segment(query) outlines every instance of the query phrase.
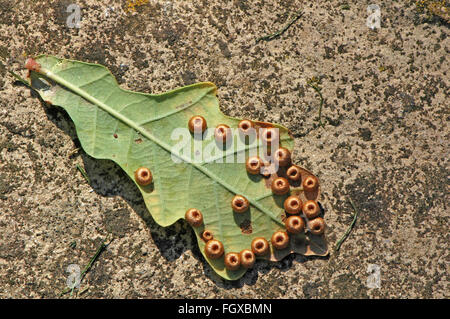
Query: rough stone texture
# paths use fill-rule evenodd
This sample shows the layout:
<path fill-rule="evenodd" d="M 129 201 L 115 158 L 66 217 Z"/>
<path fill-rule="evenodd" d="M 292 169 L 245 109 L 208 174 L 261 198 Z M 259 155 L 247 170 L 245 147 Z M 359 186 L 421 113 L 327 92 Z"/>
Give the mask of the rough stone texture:
<path fill-rule="evenodd" d="M 242 298 L 449 298 L 449 187 L 448 183 L 449 133 L 449 54 L 448 23 L 419 14 L 413 1 L 382 1 L 382 23 L 379 31 L 371 31 L 366 25 L 368 1 L 215 1 L 150 1 L 129 14 L 125 1 L 15 1 L 0 0 L 0 152 L 0 298 L 55 298 L 65 286 L 67 265 L 76 263 L 84 268 L 104 237 L 110 234 L 115 239 L 96 262 L 80 287 L 88 289 L 79 298 Z M 166 229 L 157 225 L 146 210 L 137 189 L 113 162 L 91 159 L 83 151 L 73 152 L 79 145 L 73 123 L 61 109 L 45 105 L 27 88 L 15 82 L 6 70 L 23 71 L 24 57 L 41 53 L 104 64 L 110 69 L 124 88 L 146 92 L 161 92 L 199 81 L 211 81 L 218 85 L 221 108 L 227 115 L 281 123 L 291 130 L 296 139 L 294 161 L 319 175 L 331 249 L 350 224 L 353 212 L 347 198 L 352 198 L 360 213 L 354 229 L 337 254 L 332 252 L 329 258 L 307 258 L 294 254 L 277 263 L 260 262 L 240 280 L 228 283 L 215 275 L 200 254 L 190 227 L 183 220 Z M 256 38 L 282 28 L 293 11 L 304 8 L 304 15 L 279 38 L 272 41 L 255 43 Z M 325 129 L 317 126 L 319 97 L 305 82 L 314 76 L 320 79 L 325 102 L 323 110 Z M 73 2 L 81 6 L 82 28 L 68 29 L 66 7 Z M 369 264 L 381 266 L 381 288 L 367 288 Z M 91 187 L 76 169 L 76 163 L 84 166 L 92 182 Z"/>

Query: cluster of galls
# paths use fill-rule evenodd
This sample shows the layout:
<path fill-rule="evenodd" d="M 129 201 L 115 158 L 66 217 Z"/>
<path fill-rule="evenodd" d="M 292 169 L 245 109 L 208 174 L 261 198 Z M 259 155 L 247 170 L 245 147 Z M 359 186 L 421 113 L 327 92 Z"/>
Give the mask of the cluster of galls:
<path fill-rule="evenodd" d="M 285 225 L 288 232 L 294 234 L 298 234 L 305 231 L 305 223 L 303 219 L 300 215 L 301 211 L 308 221 L 309 230 L 312 234 L 316 235 L 320 235 L 324 233 L 325 227 L 325 223 L 322 217 L 318 217 L 320 212 L 320 208 L 317 202 L 313 200 L 308 200 L 304 204 L 298 196 L 292 195 L 287 198 L 284 203 L 284 208 L 286 212 L 290 216 L 285 219 Z"/>
<path fill-rule="evenodd" d="M 284 202 L 284 210 L 288 216 L 285 220 L 285 225 L 288 233 L 297 234 L 305 231 L 305 223 L 300 215 L 302 212 L 308 221 L 309 231 L 315 235 L 320 235 L 324 233 L 325 225 L 324 219 L 318 216 L 320 212 L 320 208 L 317 202 L 313 200 L 308 200 L 303 203 L 299 196 L 291 195 Z M 283 177 L 278 177 L 273 180 L 271 185 L 273 193 L 277 195 L 284 195 L 288 193 L 291 188 L 287 179 Z M 302 187 L 304 191 L 309 192 L 315 191 L 318 187 L 318 179 L 314 176 L 307 176 L 302 183 Z M 290 176 L 289 171 L 295 171 L 299 169 L 294 165 L 289 168 L 287 172 L 288 179 Z M 295 172 L 292 176 L 300 175 L 300 172 Z"/>
<path fill-rule="evenodd" d="M 302 233 L 305 229 L 305 221 L 298 215 L 302 212 L 307 219 L 311 234 L 322 235 L 325 229 L 325 224 L 323 218 L 318 217 L 320 210 L 318 203 L 313 200 L 309 200 L 304 203 L 298 196 L 292 195 L 287 198 L 284 203 L 284 209 L 289 216 L 285 221 L 286 229 L 288 233 L 295 234 Z M 287 178 L 283 177 L 274 178 L 271 184 L 272 192 L 276 195 L 286 195 L 290 190 L 290 185 L 289 180 L 293 182 L 298 182 L 301 178 L 301 169 L 296 165 L 292 165 L 291 160 L 291 155 L 288 149 L 281 147 L 275 153 L 275 159 L 278 163 L 280 167 L 287 167 L 286 172 Z M 261 159 L 257 156 L 253 156 L 248 158 L 246 162 L 246 169 L 249 174 L 261 174 L 265 177 L 264 165 Z M 287 246 L 289 239 L 287 233 L 277 232 L 272 237 L 272 243 L 275 248 L 283 249 Z M 302 189 L 306 192 L 313 192 L 319 187 L 319 183 L 316 177 L 311 175 L 306 177 L 302 182 Z"/>
<path fill-rule="evenodd" d="M 240 267 L 249 268 L 253 267 L 255 260 L 255 254 L 252 250 L 244 249 L 240 253 L 232 252 L 227 253 L 224 258 L 225 267 L 230 270 L 236 270 Z M 215 239 L 213 233 L 209 230 L 205 229 L 202 233 L 201 237 L 206 242 L 205 247 L 205 253 L 208 258 L 213 259 L 218 259 L 222 257 L 224 253 L 224 246 L 219 240 Z M 198 209 L 193 208 L 186 210 L 185 219 L 192 227 L 199 227 L 203 225 L 203 215 Z M 237 202 L 240 211 L 244 207 L 245 201 L 248 209 L 248 202 L 247 200 L 241 202 L 243 197 L 239 198 L 234 197 L 233 202 Z"/>
<path fill-rule="evenodd" d="M 320 210 L 318 203 L 313 200 L 309 200 L 304 203 L 297 195 L 291 195 L 284 202 L 284 208 L 289 217 L 285 219 L 286 231 L 275 231 L 271 238 L 271 243 L 274 248 L 280 250 L 287 248 L 289 244 L 289 234 L 298 234 L 305 231 L 305 222 L 300 215 L 302 211 L 308 222 L 310 232 L 315 235 L 321 235 L 325 229 L 324 218 L 318 217 Z M 224 260 L 225 267 L 229 270 L 236 270 L 240 267 L 252 268 L 257 256 L 264 256 L 270 253 L 269 241 L 262 237 L 254 238 L 251 244 L 251 249 L 245 249 L 240 252 L 230 252 L 225 255 Z M 287 167 L 286 174 L 287 178 L 277 177 L 271 183 L 272 192 L 276 195 L 286 195 L 290 190 L 289 180 L 297 183 L 301 178 L 301 168 L 291 163 L 291 154 L 288 149 L 281 147 L 275 151 L 274 157 L 280 167 Z M 205 243 L 205 255 L 211 259 L 220 259 L 224 253 L 224 246 L 219 240 L 215 239 L 213 233 L 205 228 L 201 236 Z M 249 174 L 260 174 L 267 177 L 272 173 L 266 169 L 267 165 L 257 156 L 247 158 L 246 169 Z M 243 195 L 235 195 L 230 203 L 234 213 L 244 213 L 249 209 L 250 203 Z M 198 209 L 192 208 L 186 211 L 185 220 L 193 227 L 199 227 L 203 225 L 203 215 Z M 191 133 L 205 131 L 207 127 L 206 121 L 202 116 L 196 115 L 189 120 L 188 127 Z M 152 181 L 152 174 L 148 168 L 141 167 L 135 173 L 135 178 L 138 184 L 144 186 L 149 185 Z M 215 128 L 214 135 L 217 142 L 225 143 L 231 135 L 230 127 L 224 124 L 220 124 Z M 279 139 L 278 131 L 272 128 L 265 128 L 260 137 L 266 145 L 270 145 L 273 141 Z M 307 192 L 315 191 L 319 185 L 317 178 L 313 176 L 308 176 L 302 182 L 302 189 Z M 241 120 L 238 125 L 240 134 L 245 135 L 255 126 L 248 120 Z"/>

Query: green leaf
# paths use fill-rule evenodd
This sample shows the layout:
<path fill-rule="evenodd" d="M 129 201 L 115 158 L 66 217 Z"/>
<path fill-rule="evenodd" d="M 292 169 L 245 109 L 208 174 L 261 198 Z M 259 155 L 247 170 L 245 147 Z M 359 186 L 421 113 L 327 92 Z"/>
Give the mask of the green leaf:
<path fill-rule="evenodd" d="M 202 231 L 206 228 L 213 232 L 214 237 L 223 243 L 226 252 L 239 252 L 243 249 L 249 249 L 251 241 L 256 237 L 264 237 L 269 241 L 275 231 L 284 229 L 284 214 L 283 203 L 286 196 L 273 196 L 269 185 L 276 174 L 268 178 L 246 174 L 245 164 L 236 160 L 260 148 L 261 144 L 258 139 L 247 144 L 238 142 L 230 148 L 219 148 L 210 134 L 202 139 L 195 139 L 189 134 L 190 152 L 173 149 L 180 142 L 179 137 L 172 136 L 175 128 L 187 128 L 188 119 L 195 115 L 201 115 L 207 120 L 209 134 L 220 123 L 236 129 L 239 119 L 226 116 L 220 111 L 215 85 L 208 82 L 190 85 L 161 94 L 145 94 L 121 89 L 108 69 L 103 66 L 48 56 L 40 56 L 26 64 L 31 71 L 31 85 L 45 101 L 65 109 L 73 121 L 81 144 L 86 153 L 95 158 L 112 160 L 120 166 L 134 182 L 134 172 L 140 167 L 149 167 L 153 176 L 153 183 L 147 186 L 136 185 L 140 190 L 148 210 L 159 225 L 168 226 L 181 219 L 188 208 L 197 208 L 203 213 L 204 226 L 193 228 L 197 236 L 199 247 L 203 254 L 205 243 L 201 238 Z M 290 246 L 282 251 L 272 251 L 265 259 L 277 261 L 294 252 L 306 255 L 328 255 L 327 245 L 323 236 L 314 236 L 306 233 L 299 235 L 290 235 Z M 217 274 L 228 280 L 239 279 L 247 270 L 228 271 L 224 266 L 223 258 L 212 260 L 204 256 Z M 242 214 L 233 213 L 230 202 L 236 193 L 245 196 L 250 202 L 250 209 Z M 291 150 L 294 142 L 287 129 L 279 125 L 270 124 L 280 130 L 280 145 Z M 196 161 L 195 142 L 212 151 L 200 161 Z M 303 200 L 310 199 L 318 200 L 320 192 L 308 193 L 301 191 L 291 191 L 299 194 Z M 256 128 L 268 127 L 269 123 L 254 121 Z M 313 174 L 302 169 L 302 177 Z M 227 155 L 233 162 L 226 161 Z M 281 168 L 278 175 L 285 173 Z M 224 163 L 216 163 L 222 159 Z"/>

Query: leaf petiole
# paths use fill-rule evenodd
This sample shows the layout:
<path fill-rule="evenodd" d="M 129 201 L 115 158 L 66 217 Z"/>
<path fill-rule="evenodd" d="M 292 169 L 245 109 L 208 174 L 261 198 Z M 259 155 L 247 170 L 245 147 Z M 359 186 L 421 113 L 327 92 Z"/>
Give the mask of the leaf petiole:
<path fill-rule="evenodd" d="M 89 184 L 91 183 L 91 182 L 86 172 L 83 167 L 82 167 L 78 164 L 76 164 L 76 167 L 80 172 Z"/>
<path fill-rule="evenodd" d="M 352 223 L 351 223 L 346 232 L 343 236 L 337 243 L 335 249 L 336 253 L 340 248 L 342 244 L 346 239 L 349 235 L 355 224 L 358 214 L 358 212 L 351 198 L 349 198 L 350 204 L 351 204 L 354 211 L 355 212 L 354 215 Z"/>
<path fill-rule="evenodd" d="M 322 88 L 318 86 L 318 84 L 314 77 L 313 79 L 307 80 L 308 87 L 309 86 L 315 90 L 318 94 L 320 99 L 319 114 L 318 113 L 319 126 L 323 127 L 325 126 L 324 122 L 323 124 L 321 118 L 322 108 L 324 103 L 324 99 L 321 92 Z"/>

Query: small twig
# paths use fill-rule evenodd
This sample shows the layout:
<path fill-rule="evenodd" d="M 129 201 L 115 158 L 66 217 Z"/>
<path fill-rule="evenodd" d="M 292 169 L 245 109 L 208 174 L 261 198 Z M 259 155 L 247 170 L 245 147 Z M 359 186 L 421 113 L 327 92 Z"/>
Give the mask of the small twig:
<path fill-rule="evenodd" d="M 318 86 L 317 80 L 315 78 L 311 78 L 313 79 L 307 80 L 307 84 L 317 92 L 320 98 L 319 114 L 318 115 L 319 122 L 319 126 L 324 127 L 325 125 L 326 124 L 322 123 L 321 117 L 322 109 L 324 103 L 324 99 L 321 92 L 322 88 Z"/>
<path fill-rule="evenodd" d="M 104 240 L 102 243 L 100 247 L 97 250 L 95 254 L 91 259 L 89 263 L 84 269 L 81 274 L 80 279 L 80 281 L 82 281 L 88 271 L 89 271 L 93 264 L 101 253 L 113 240 L 112 238 L 106 245 Z"/>
<path fill-rule="evenodd" d="M 72 290 L 71 289 L 71 288 L 68 287 L 66 288 L 61 292 L 59 296 L 62 296 Z"/>
<path fill-rule="evenodd" d="M 351 204 L 354 211 L 354 215 L 352 223 L 351 223 L 346 232 L 343 236 L 337 243 L 335 249 L 336 253 L 340 248 L 342 244 L 346 239 L 349 235 L 355 224 L 358 214 L 358 212 L 351 198 L 349 198 L 350 204 Z"/>
<path fill-rule="evenodd" d="M 102 241 L 101 245 L 97 250 L 95 254 L 83 270 L 80 275 L 80 283 L 84 278 L 87 273 L 90 269 L 101 253 L 113 240 L 113 237 L 109 242 L 105 244 L 106 240 Z M 69 288 L 71 287 L 67 287 L 60 293 L 60 297 L 61 296 L 71 291 L 70 296 L 72 296 L 75 287 Z M 79 294 L 83 293 L 88 289 L 82 289 Z"/>
<path fill-rule="evenodd" d="M 78 164 L 76 164 L 76 167 L 80 172 L 89 184 L 91 183 L 91 182 L 86 172 L 83 167 L 82 167 Z"/>
<path fill-rule="evenodd" d="M 89 286 L 86 287 L 79 291 L 80 292 L 76 295 L 81 295 L 86 292 L 89 288 Z"/>
<path fill-rule="evenodd" d="M 301 10 L 297 11 L 291 20 L 280 30 L 274 33 L 261 37 L 256 40 L 256 44 L 257 43 L 262 40 L 269 41 L 281 35 L 294 23 L 301 17 L 303 13 L 302 13 Z"/>

